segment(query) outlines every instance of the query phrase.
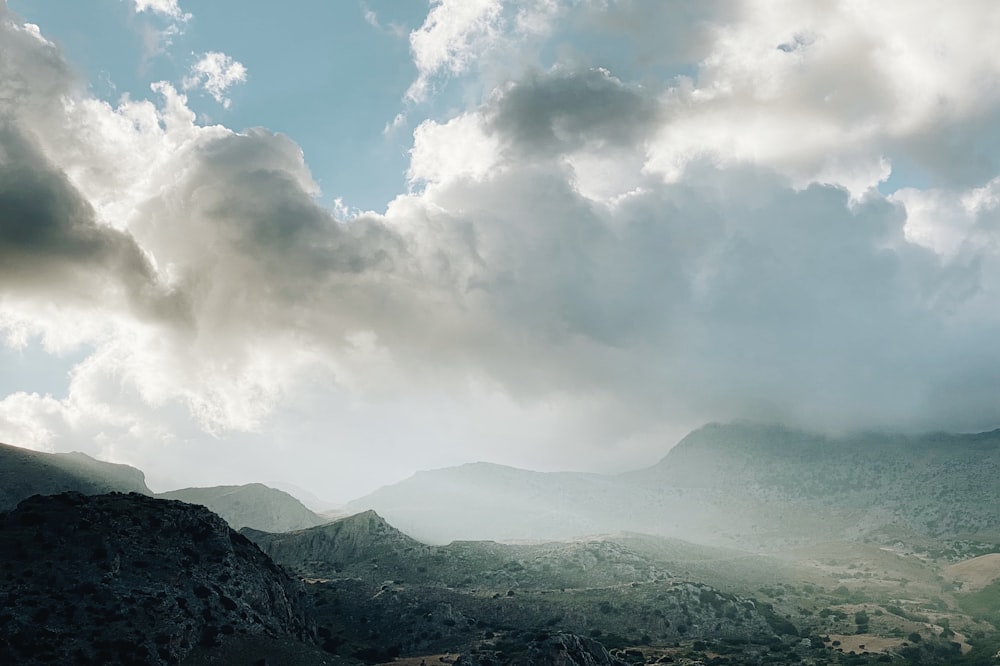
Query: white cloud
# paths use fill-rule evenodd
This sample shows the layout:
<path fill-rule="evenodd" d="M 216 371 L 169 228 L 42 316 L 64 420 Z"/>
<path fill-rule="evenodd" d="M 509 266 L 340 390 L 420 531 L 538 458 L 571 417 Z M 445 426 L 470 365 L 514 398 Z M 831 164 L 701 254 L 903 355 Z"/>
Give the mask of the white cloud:
<path fill-rule="evenodd" d="M 245 82 L 247 78 L 247 69 L 242 63 L 221 52 L 207 52 L 191 67 L 189 75 L 183 79 L 183 89 L 188 90 L 200 88 L 208 93 L 227 110 L 231 106 L 231 100 L 224 94 L 234 85 Z"/>
<path fill-rule="evenodd" d="M 501 16 L 502 4 L 499 0 L 434 0 L 435 5 L 431 10 L 422 26 L 410 34 L 411 49 L 419 74 L 407 92 L 405 97 L 416 102 L 424 101 L 428 95 L 431 78 L 441 72 L 455 74 L 464 72 L 473 60 L 490 47 L 500 34 L 499 20 Z"/>
<path fill-rule="evenodd" d="M 557 19 L 568 9 L 557 0 L 504 2 L 500 0 L 431 0 L 432 7 L 423 24 L 409 35 L 412 57 L 419 74 L 407 91 L 405 97 L 408 101 L 418 103 L 426 101 L 431 94 L 436 80 L 461 75 L 473 71 L 484 62 L 496 63 L 501 76 L 508 68 L 498 62 L 523 50 L 526 43 L 549 34 Z"/>
<path fill-rule="evenodd" d="M 917 139 L 930 140 L 997 108 L 998 87 L 981 83 L 1000 76 L 1000 67 L 991 52 L 989 25 L 999 18 L 1000 8 L 989 2 L 943 8 L 934 2 L 880 3 L 878 7 L 848 2 L 829 3 L 820 7 L 792 2 L 762 4 L 747 2 L 739 19 L 715 27 L 709 54 L 700 64 L 697 77 L 669 91 L 664 101 L 673 120 L 665 125 L 651 147 L 649 168 L 672 180 L 681 177 L 686 163 L 707 157 L 721 164 L 756 163 L 784 172 L 799 186 L 815 181 L 842 184 L 858 194 L 888 177 L 892 153 Z M 952 167 L 938 156 L 923 153 L 920 159 L 928 169 L 947 170 Z M 927 25 L 936 26 L 929 37 Z"/>
<path fill-rule="evenodd" d="M 393 120 L 387 123 L 384 127 L 382 132 L 383 136 L 391 136 L 406 127 L 408 122 L 406 114 L 402 113 L 399 113 L 394 116 Z"/>
<path fill-rule="evenodd" d="M 177 0 L 133 0 L 135 11 L 139 13 L 145 12 L 149 12 L 180 21 L 185 22 L 191 19 L 191 14 L 182 11 Z"/>

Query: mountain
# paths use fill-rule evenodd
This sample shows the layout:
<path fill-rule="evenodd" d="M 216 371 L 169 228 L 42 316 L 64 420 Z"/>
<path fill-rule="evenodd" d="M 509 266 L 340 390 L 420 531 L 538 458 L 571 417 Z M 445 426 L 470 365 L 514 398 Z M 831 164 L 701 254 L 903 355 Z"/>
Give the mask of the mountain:
<path fill-rule="evenodd" d="M 726 425 L 712 424 L 691 433 L 653 467 L 623 475 L 624 480 L 647 489 L 670 487 L 690 493 L 715 506 L 714 517 L 726 529 L 755 534 L 758 540 L 780 539 L 782 535 L 799 539 L 838 538 L 868 538 L 882 541 L 969 538 L 995 527 L 995 518 L 1000 510 L 1000 430 L 975 434 L 929 434 L 913 436 L 865 433 L 835 439 L 778 426 L 745 424 Z"/>
<path fill-rule="evenodd" d="M 27 498 L 12 511 L 0 514 L 0 569 L 4 578 L 0 598 L 0 663 L 20 664 L 79 663 L 176 664 L 192 653 L 236 649 L 242 643 L 266 639 L 275 643 L 290 642 L 320 656 L 313 642 L 315 629 L 302 583 L 292 580 L 261 551 L 206 508 L 134 494 L 83 495 L 75 492 Z"/>
<path fill-rule="evenodd" d="M 246 485 L 180 489 L 155 495 L 164 499 L 173 499 L 205 506 L 226 520 L 232 528 L 238 530 L 245 527 L 271 532 L 283 532 L 315 526 L 329 521 L 309 510 L 299 500 L 287 493 L 258 483 Z"/>
<path fill-rule="evenodd" d="M 109 463 L 96 460 L 82 453 L 46 453 L 0 444 L 0 510 L 13 509 L 21 500 L 36 494 L 48 495 L 68 491 L 74 491 L 86 494 L 99 494 L 113 491 L 151 494 L 142 471 L 127 465 Z"/>
<path fill-rule="evenodd" d="M 340 572 L 344 567 L 351 567 L 359 575 L 367 577 L 372 575 L 372 564 L 413 572 L 418 565 L 418 561 L 429 552 L 428 547 L 397 530 L 374 511 L 368 511 L 309 529 L 280 533 L 270 533 L 250 528 L 241 529 L 241 533 L 253 541 L 274 560 L 293 570 L 315 574 Z"/>
<path fill-rule="evenodd" d="M 347 504 L 349 510 L 373 509 L 408 533 L 435 544 L 458 539 L 556 539 L 595 533 L 628 531 L 676 537 L 703 543 L 759 550 L 780 550 L 827 540 L 873 540 L 927 545 L 936 539 L 975 540 L 980 533 L 995 527 L 995 517 L 1000 510 L 1000 431 L 967 435 L 932 434 L 912 436 L 871 433 L 832 438 L 778 426 L 740 423 L 708 425 L 691 433 L 651 467 L 619 475 L 532 472 L 483 463 L 423 472 Z"/>
<path fill-rule="evenodd" d="M 344 509 L 352 512 L 374 509 L 403 531 L 429 543 L 446 543 L 455 539 L 474 540 L 558 539 L 631 528 L 631 521 L 622 524 L 621 516 L 642 500 L 634 489 L 609 476 L 578 473 L 545 473 L 480 462 L 455 467 L 417 473 L 404 481 L 382 488 L 365 497 L 348 503 Z"/>

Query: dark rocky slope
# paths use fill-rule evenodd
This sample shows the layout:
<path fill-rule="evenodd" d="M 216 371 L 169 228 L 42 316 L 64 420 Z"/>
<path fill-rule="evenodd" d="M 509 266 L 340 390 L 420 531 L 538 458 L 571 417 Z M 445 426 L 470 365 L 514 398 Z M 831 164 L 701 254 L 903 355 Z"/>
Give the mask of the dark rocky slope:
<path fill-rule="evenodd" d="M 135 492 L 148 495 L 152 493 L 145 484 L 144 473 L 130 466 L 99 461 L 79 452 L 51 454 L 0 444 L 0 510 L 13 509 L 21 500 L 36 494 L 46 495 L 69 491 L 74 491 L 86 494 L 98 494 L 112 492 Z"/>
<path fill-rule="evenodd" d="M 204 650 L 256 636 L 310 645 L 314 634 L 303 585 L 291 579 L 249 540 L 230 529 L 224 521 L 203 507 L 131 494 L 84 495 L 77 493 L 30 497 L 12 511 L 0 514 L 0 663 L 21 664 L 177 664 L 196 647 Z"/>

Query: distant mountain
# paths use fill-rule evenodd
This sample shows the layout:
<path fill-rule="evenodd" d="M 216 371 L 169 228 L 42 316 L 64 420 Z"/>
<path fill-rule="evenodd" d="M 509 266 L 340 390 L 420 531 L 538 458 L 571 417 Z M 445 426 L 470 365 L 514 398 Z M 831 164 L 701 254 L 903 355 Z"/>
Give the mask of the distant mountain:
<path fill-rule="evenodd" d="M 620 516 L 641 501 L 634 489 L 609 476 L 578 473 L 545 473 L 480 462 L 450 468 L 421 472 L 399 483 L 384 487 L 365 497 L 348 503 L 344 509 L 352 512 L 374 509 L 403 531 L 429 543 L 446 543 L 454 539 L 473 540 L 557 539 L 630 528 L 620 522 Z"/>
<path fill-rule="evenodd" d="M 238 530 L 245 527 L 271 532 L 283 532 L 315 526 L 329 521 L 306 508 L 299 500 L 287 493 L 258 483 L 244 485 L 181 489 L 155 495 L 160 498 L 178 500 L 207 507 L 227 521 L 232 528 Z"/>
<path fill-rule="evenodd" d="M 830 539 L 919 540 L 929 538 L 970 538 L 992 526 L 1000 509 L 1000 431 L 970 435 L 933 434 L 917 436 L 865 434 L 835 439 L 778 426 L 737 423 L 708 425 L 690 434 L 650 468 L 618 475 L 534 472 L 481 463 L 420 473 L 347 504 L 349 510 L 373 509 L 411 535 L 437 544 L 456 539 L 556 539 L 593 533 L 627 531 L 676 537 L 698 542 L 755 549 L 777 549 Z"/>
<path fill-rule="evenodd" d="M 895 537 L 967 538 L 994 527 L 1000 508 L 1000 430 L 975 434 L 931 434 L 912 436 L 866 433 L 840 438 L 830 438 L 778 426 L 745 424 L 726 425 L 712 424 L 693 432 L 651 468 L 623 475 L 622 479 L 646 489 L 675 488 L 700 497 L 717 507 L 715 515 L 730 530 L 740 529 L 766 540 L 779 534 L 891 540 Z"/>
<path fill-rule="evenodd" d="M 74 491 L 86 494 L 98 494 L 110 492 L 135 492 L 147 495 L 151 494 L 142 471 L 127 465 L 108 463 L 94 459 L 82 453 L 46 453 L 0 444 L 0 510 L 13 509 L 21 500 L 36 494 L 48 495 L 68 491 Z"/>
<path fill-rule="evenodd" d="M 318 658 L 298 663 L 323 663 L 320 650 L 313 643 L 315 629 L 302 583 L 292 580 L 253 544 L 229 528 L 223 520 L 202 507 L 133 494 L 85 496 L 75 492 L 28 498 L 12 511 L 0 515 L 0 567 L 5 580 L 0 591 L 0 664 L 105 663 L 177 664 L 193 653 L 238 654 L 243 643 L 254 645 L 262 638 L 279 645 L 284 641 Z"/>

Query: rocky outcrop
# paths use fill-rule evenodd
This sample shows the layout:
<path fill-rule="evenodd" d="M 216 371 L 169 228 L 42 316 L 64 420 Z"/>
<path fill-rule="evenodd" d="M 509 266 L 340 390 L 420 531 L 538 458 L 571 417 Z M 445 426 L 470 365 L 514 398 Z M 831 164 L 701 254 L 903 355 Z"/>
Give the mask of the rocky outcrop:
<path fill-rule="evenodd" d="M 223 520 L 203 507 L 131 494 L 84 495 L 77 493 L 30 497 L 12 511 L 0 515 L 0 664 L 100 663 L 176 664 L 195 648 L 211 648 L 226 640 L 257 636 L 311 643 L 314 633 L 302 584 L 291 579 L 252 543 L 229 528 Z"/>
<path fill-rule="evenodd" d="M 103 462 L 79 452 L 54 454 L 36 451 L 0 444 L 0 510 L 11 510 L 22 500 L 36 494 L 46 495 L 69 491 L 74 491 L 86 494 L 98 494 L 112 492 L 132 492 L 152 494 L 145 483 L 145 476 L 140 470 L 126 465 Z"/>
<path fill-rule="evenodd" d="M 493 653 L 463 654 L 455 661 L 456 666 L 627 666 L 627 662 L 613 655 L 601 644 L 594 640 L 567 633 L 562 633 L 530 642 L 523 653 L 512 655 L 500 655 Z"/>
<path fill-rule="evenodd" d="M 234 486 L 221 486 L 201 488 L 186 488 L 159 494 L 159 498 L 174 499 L 204 506 L 225 519 L 233 529 L 238 530 L 244 527 L 270 532 L 284 532 L 308 528 L 329 522 L 311 511 L 292 495 L 259 483 Z"/>

